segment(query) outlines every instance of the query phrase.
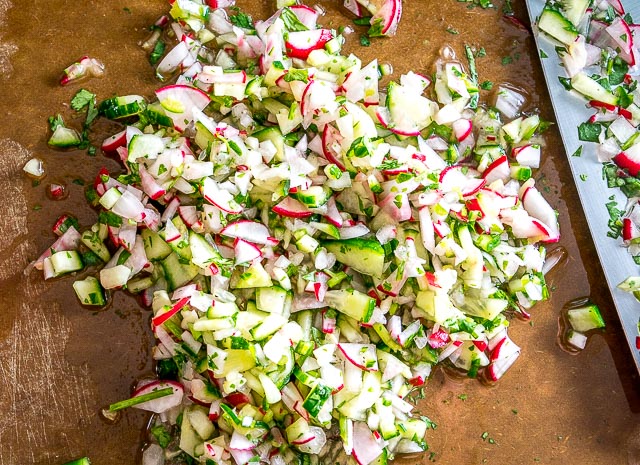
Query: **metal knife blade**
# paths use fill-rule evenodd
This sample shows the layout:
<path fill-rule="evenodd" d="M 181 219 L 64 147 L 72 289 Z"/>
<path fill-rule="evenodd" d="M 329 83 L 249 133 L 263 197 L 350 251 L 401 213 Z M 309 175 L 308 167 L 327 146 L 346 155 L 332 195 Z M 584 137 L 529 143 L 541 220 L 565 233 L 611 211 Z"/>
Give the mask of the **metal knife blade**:
<path fill-rule="evenodd" d="M 534 25 L 534 36 L 541 55 L 541 62 L 547 85 L 571 170 L 604 273 L 608 286 L 610 290 L 637 368 L 640 373 L 640 351 L 636 347 L 636 340 L 640 315 L 640 304 L 632 294 L 620 290 L 617 286 L 628 277 L 640 275 L 640 268 L 621 244 L 621 240 L 607 237 L 609 214 L 604 205 L 613 194 L 619 206 L 625 207 L 627 199 L 618 189 L 609 189 L 602 177 L 602 165 L 598 160 L 596 154 L 596 144 L 579 141 L 577 127 L 589 119 L 593 111 L 585 106 L 584 101 L 566 91 L 557 77 L 566 75 L 555 50 L 556 44 L 539 32 Z M 533 25 L 544 7 L 545 0 L 526 0 L 527 7 Z M 640 3 L 636 0 L 622 1 L 627 12 L 634 17 L 640 18 Z M 581 157 L 572 156 L 582 145 Z"/>

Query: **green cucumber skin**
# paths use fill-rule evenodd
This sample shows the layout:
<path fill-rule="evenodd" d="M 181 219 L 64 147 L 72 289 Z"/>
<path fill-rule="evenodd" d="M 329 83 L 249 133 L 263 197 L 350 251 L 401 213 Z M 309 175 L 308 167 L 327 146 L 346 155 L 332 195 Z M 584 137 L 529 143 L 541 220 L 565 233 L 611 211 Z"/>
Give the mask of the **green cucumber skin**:
<path fill-rule="evenodd" d="M 385 254 L 384 250 L 380 244 L 376 239 L 370 239 L 354 238 L 343 240 L 332 240 L 324 241 L 320 244 L 327 249 L 327 251 L 333 253 L 340 262 L 355 269 L 356 271 L 379 278 L 382 276 Z"/>

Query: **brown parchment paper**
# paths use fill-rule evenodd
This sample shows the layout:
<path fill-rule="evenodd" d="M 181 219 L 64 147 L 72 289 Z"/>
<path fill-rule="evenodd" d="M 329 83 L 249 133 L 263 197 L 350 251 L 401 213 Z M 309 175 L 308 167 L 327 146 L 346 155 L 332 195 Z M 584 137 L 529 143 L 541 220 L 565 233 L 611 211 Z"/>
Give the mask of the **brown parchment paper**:
<path fill-rule="evenodd" d="M 84 151 L 61 152 L 48 149 L 47 116 L 62 112 L 68 123 L 79 128 L 83 120 L 68 109 L 68 102 L 80 87 L 90 88 L 101 99 L 117 94 L 151 94 L 159 84 L 138 43 L 148 35 L 145 28 L 169 9 L 163 0 L 117 0 L 0 0 L 0 465 L 57 464 L 88 454 L 96 465 L 138 464 L 147 416 L 135 410 L 127 411 L 115 425 L 100 419 L 99 408 L 129 395 L 134 380 L 151 373 L 149 313 L 139 308 L 134 299 L 119 292 L 108 310 L 96 314 L 79 306 L 71 289 L 72 277 L 44 283 L 39 272 L 23 273 L 24 268 L 55 240 L 50 228 L 62 212 L 74 213 L 85 227 L 94 223 L 97 214 L 85 205 L 82 187 L 72 180 L 91 181 L 101 165 L 116 171 L 117 163 L 100 155 L 89 157 Z M 400 464 L 514 464 L 619 465 L 640 463 L 639 384 L 587 229 L 556 129 L 549 129 L 543 165 L 537 181 L 559 213 L 563 236 L 559 246 L 565 248 L 569 257 L 549 276 L 552 298 L 534 309 L 531 323 L 514 320 L 510 334 L 524 349 L 519 361 L 495 387 L 436 371 L 419 409 L 439 425 L 428 437 L 429 453 L 396 461 Z M 429 74 L 439 48 L 449 43 L 462 58 L 464 43 L 487 49 L 487 56 L 477 60 L 481 80 L 510 83 L 525 88 L 529 94 L 528 110 L 537 108 L 547 120 L 554 120 L 523 7 L 515 0 L 516 15 L 526 25 L 522 27 L 502 17 L 500 0 L 492 10 L 470 9 L 455 0 L 405 0 L 403 20 L 396 38 L 372 41 L 371 47 L 359 47 L 360 28 L 348 38 L 349 48 L 366 60 L 376 57 L 393 65 L 397 75 L 410 69 Z M 589 295 L 602 309 L 608 326 L 605 335 L 594 335 L 581 355 L 570 355 L 557 344 L 558 319 L 565 302 Z M 106 76 L 63 88 L 56 83 L 63 68 L 87 53 L 105 62 Z M 32 156 L 44 158 L 47 176 L 37 187 L 21 173 L 22 165 Z M 322 24 L 336 28 L 350 21 L 335 2 L 320 2 L 329 11 Z M 45 197 L 48 182 L 65 182 L 69 193 L 65 200 L 54 202 Z M 238 3 L 259 18 L 272 10 L 271 2 L 245 0 Z M 98 122 L 94 138 L 97 143 L 117 128 L 113 123 Z M 501 64 L 505 56 L 511 57 L 512 64 Z"/>

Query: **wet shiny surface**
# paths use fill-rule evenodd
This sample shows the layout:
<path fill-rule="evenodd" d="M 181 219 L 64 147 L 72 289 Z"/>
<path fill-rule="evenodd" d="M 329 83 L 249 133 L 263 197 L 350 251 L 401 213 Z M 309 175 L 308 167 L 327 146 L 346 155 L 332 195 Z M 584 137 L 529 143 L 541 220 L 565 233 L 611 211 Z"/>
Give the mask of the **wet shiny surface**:
<path fill-rule="evenodd" d="M 95 464 L 137 464 L 146 416 L 132 409 L 113 426 L 100 419 L 100 407 L 129 395 L 133 381 L 151 372 L 149 312 L 139 309 L 134 299 L 118 292 L 108 310 L 97 313 L 81 308 L 71 290 L 72 277 L 44 284 L 38 271 L 25 276 L 21 271 L 56 239 L 49 229 L 62 212 L 77 214 L 83 227 L 93 224 L 97 214 L 85 205 L 80 179 L 88 184 L 102 165 L 115 170 L 118 164 L 99 155 L 90 158 L 85 152 L 55 152 L 47 149 L 47 117 L 60 111 L 75 128 L 83 123 L 66 106 L 80 86 L 93 90 L 101 100 L 112 95 L 134 93 L 150 96 L 158 84 L 138 42 L 147 37 L 144 28 L 168 9 L 163 1 L 15 1 L 0 32 L 0 111 L 4 116 L 0 131 L 0 309 L 0 465 L 58 464 L 87 453 Z M 523 356 L 495 387 L 436 371 L 419 406 L 439 427 L 427 437 L 433 454 L 399 461 L 395 463 L 488 464 L 639 464 L 640 387 L 584 220 L 556 128 L 549 130 L 538 184 L 561 214 L 562 242 L 569 257 L 550 273 L 551 300 L 534 308 L 532 322 L 513 321 L 511 336 L 523 349 Z M 464 43 L 486 48 L 487 56 L 476 61 L 481 80 L 512 83 L 529 91 L 528 110 L 538 109 L 546 119 L 554 120 L 530 33 L 503 19 L 499 10 L 468 9 L 454 0 L 407 0 L 398 37 L 374 41 L 368 49 L 357 46 L 360 29 L 347 40 L 364 61 L 374 57 L 393 64 L 396 75 L 410 69 L 429 73 L 438 50 L 448 42 L 462 58 Z M 593 335 L 582 353 L 573 355 L 560 348 L 557 340 L 561 310 L 568 301 L 587 296 L 600 306 L 608 326 L 605 335 Z M 60 70 L 86 53 L 104 61 L 107 76 L 62 88 L 57 85 Z M 22 165 L 33 155 L 44 159 L 47 177 L 36 187 L 21 173 Z M 46 185 L 63 180 L 70 194 L 56 203 L 46 199 Z M 347 23 L 347 18 L 331 9 L 323 25 L 334 27 Z M 267 3 L 244 1 L 240 3 L 258 17 L 268 10 Z M 108 122 L 96 125 L 95 142 L 116 128 Z M 14 51 L 8 58 L 13 70 L 6 70 L 7 52 Z M 505 56 L 511 56 L 511 64 L 501 65 Z M 0 0 L 0 19 L 7 4 Z M 516 16 L 527 18 L 523 9 Z"/>

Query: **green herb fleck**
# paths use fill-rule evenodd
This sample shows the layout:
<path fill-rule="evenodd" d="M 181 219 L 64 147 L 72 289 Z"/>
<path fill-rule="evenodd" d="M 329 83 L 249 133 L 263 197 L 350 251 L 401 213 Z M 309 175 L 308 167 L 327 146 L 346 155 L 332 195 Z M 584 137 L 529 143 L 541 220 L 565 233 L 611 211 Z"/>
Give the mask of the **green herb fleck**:
<path fill-rule="evenodd" d="M 572 157 L 580 157 L 582 153 L 583 148 L 582 144 L 581 146 L 579 146 L 577 150 L 572 154 Z"/>
<path fill-rule="evenodd" d="M 153 65 L 157 64 L 164 53 L 166 48 L 166 45 L 164 41 L 160 40 L 158 40 L 155 45 L 149 57 L 149 62 Z"/>
<path fill-rule="evenodd" d="M 240 11 L 240 9 L 236 7 L 231 9 L 236 13 L 229 16 L 229 19 L 232 24 L 238 27 L 246 29 L 254 29 L 252 17 Z"/>
<path fill-rule="evenodd" d="M 459 33 L 460 32 L 456 29 L 450 26 L 446 29 L 446 33 L 447 32 L 453 35 L 458 35 Z"/>
<path fill-rule="evenodd" d="M 71 100 L 71 106 L 74 110 L 79 111 L 90 104 L 90 102 L 94 102 L 96 95 L 85 89 L 80 89 Z"/>
<path fill-rule="evenodd" d="M 369 38 L 367 35 L 363 34 L 360 37 L 360 45 L 365 47 L 369 47 L 371 43 Z"/>
<path fill-rule="evenodd" d="M 492 89 L 493 87 L 493 82 L 488 80 L 484 80 L 480 85 L 480 88 L 488 91 Z"/>
<path fill-rule="evenodd" d="M 157 424 L 159 425 L 153 426 L 150 430 L 152 434 L 158 442 L 158 443 L 163 449 L 167 447 L 171 441 L 171 436 L 168 430 L 161 424 Z"/>
<path fill-rule="evenodd" d="M 579 140 L 583 141 L 594 142 L 598 142 L 600 134 L 602 130 L 601 124 L 597 123 L 586 123 L 581 123 L 578 127 L 578 132 Z"/>

